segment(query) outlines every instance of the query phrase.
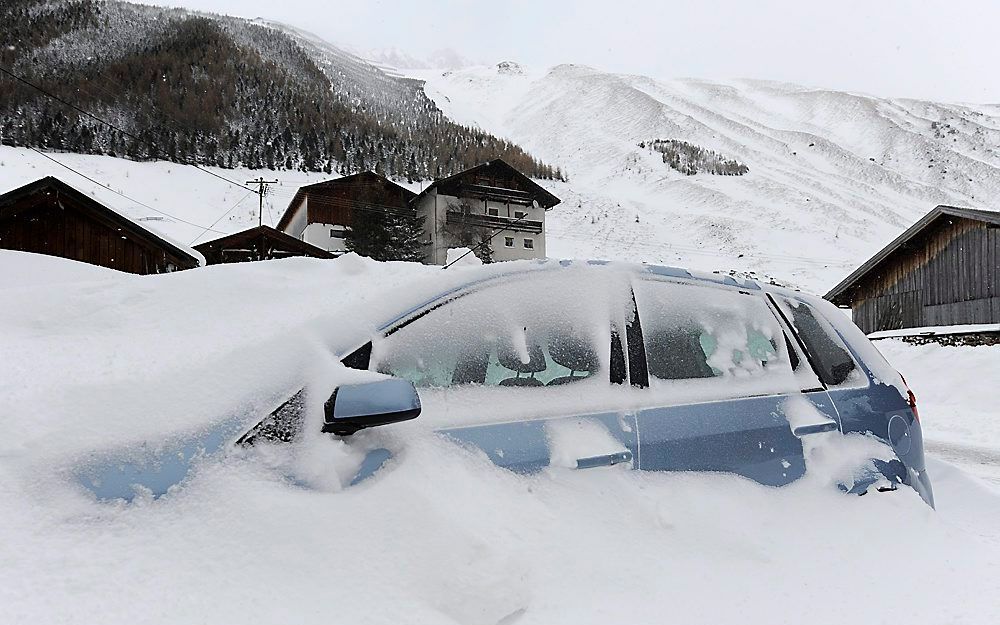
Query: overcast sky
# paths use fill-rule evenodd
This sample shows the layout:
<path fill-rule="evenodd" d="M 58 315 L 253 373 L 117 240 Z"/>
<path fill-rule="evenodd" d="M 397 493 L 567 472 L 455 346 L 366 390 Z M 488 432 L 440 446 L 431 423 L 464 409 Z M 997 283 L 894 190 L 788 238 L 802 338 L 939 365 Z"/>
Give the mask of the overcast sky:
<path fill-rule="evenodd" d="M 265 17 L 309 30 L 333 42 L 363 50 L 393 47 L 421 58 L 448 47 L 471 59 L 486 62 L 514 60 L 534 67 L 576 62 L 612 71 L 644 74 L 658 78 L 687 77 L 718 79 L 745 77 L 777 80 L 877 94 L 955 101 L 1000 102 L 1000 35 L 1000 2 L 961 0 L 931 2 L 916 0 L 803 0 L 661 1 L 591 0 L 567 1 L 523 0 L 476 2 L 454 0 L 398 1 L 368 0 L 145 0 L 163 6 L 179 6 L 246 17 Z"/>

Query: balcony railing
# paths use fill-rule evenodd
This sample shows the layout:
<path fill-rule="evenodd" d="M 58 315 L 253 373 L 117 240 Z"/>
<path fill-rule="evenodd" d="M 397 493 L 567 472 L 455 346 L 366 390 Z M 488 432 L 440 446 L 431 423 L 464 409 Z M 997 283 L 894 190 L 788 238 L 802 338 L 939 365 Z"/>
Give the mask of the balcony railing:
<path fill-rule="evenodd" d="M 487 228 L 493 230 L 505 229 L 512 231 L 518 231 L 539 234 L 543 229 L 543 221 L 522 219 L 518 220 L 509 217 L 495 216 L 479 213 L 469 213 L 458 211 L 448 211 L 446 215 L 446 224 L 457 224 Z"/>
<path fill-rule="evenodd" d="M 459 195 L 492 200 L 500 202 L 509 202 L 531 206 L 533 197 L 530 193 L 514 189 L 475 184 L 462 184 L 459 188 Z"/>

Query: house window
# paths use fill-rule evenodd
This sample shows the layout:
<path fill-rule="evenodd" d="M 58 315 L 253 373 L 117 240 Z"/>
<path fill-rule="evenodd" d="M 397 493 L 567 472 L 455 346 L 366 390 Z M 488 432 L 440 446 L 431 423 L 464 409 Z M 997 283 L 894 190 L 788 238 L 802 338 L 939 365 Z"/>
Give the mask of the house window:
<path fill-rule="evenodd" d="M 346 238 L 346 231 L 341 229 L 333 229 L 333 227 L 330 231 L 330 237 L 333 238 L 343 239 Z"/>
<path fill-rule="evenodd" d="M 522 219 L 526 217 L 528 212 L 524 211 L 514 211 L 514 218 L 517 219 Z"/>
<path fill-rule="evenodd" d="M 491 216 L 499 216 L 499 209 L 497 208 L 487 208 L 487 214 Z"/>
<path fill-rule="evenodd" d="M 515 242 L 514 237 L 510 236 L 506 236 L 505 239 L 504 243 L 505 247 L 509 248 L 513 248 Z"/>
<path fill-rule="evenodd" d="M 523 241 L 523 245 L 524 249 L 533 249 L 534 247 L 532 238 L 525 238 Z"/>

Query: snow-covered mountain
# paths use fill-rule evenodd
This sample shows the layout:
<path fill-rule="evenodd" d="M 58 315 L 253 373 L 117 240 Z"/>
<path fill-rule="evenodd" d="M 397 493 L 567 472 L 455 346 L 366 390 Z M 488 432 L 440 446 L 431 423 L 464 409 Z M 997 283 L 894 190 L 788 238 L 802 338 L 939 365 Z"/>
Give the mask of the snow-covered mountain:
<path fill-rule="evenodd" d="M 117 156 L 140 160 L 160 159 L 232 169 L 242 167 L 347 174 L 376 169 L 412 181 L 449 175 L 500 155 L 531 175 L 550 178 L 553 172 L 515 146 L 474 129 L 458 126 L 445 118 L 416 81 L 386 71 L 308 33 L 263 21 L 147 6 L 113 0 L 22 0 L 0 3 L 0 66 L 14 75 L 0 75 L 0 142 L 9 145 Z M 115 128 L 94 119 L 92 113 L 112 122 Z"/>
<path fill-rule="evenodd" d="M 549 214 L 550 253 L 560 256 L 593 256 L 677 263 L 724 270 L 732 268 L 766 274 L 815 290 L 826 289 L 936 204 L 949 203 L 988 209 L 998 205 L 1000 191 L 1000 106 L 956 105 L 886 98 L 760 81 L 655 80 L 648 77 L 612 74 L 574 64 L 539 71 L 504 63 L 496 67 L 410 73 L 426 81 L 425 91 L 450 118 L 509 138 L 545 161 L 561 167 L 570 177 L 567 185 L 551 185 L 564 201 Z M 659 153 L 639 146 L 654 139 L 680 139 L 747 164 L 750 173 L 742 176 L 684 175 L 665 166 Z"/>
<path fill-rule="evenodd" d="M 394 128 L 409 128 L 425 117 L 432 120 L 431 144 L 471 161 L 492 150 L 462 126 L 474 126 L 507 139 L 541 161 L 568 174 L 568 182 L 542 181 L 564 201 L 548 214 L 548 251 L 552 256 L 606 258 L 678 264 L 703 269 L 750 272 L 814 291 L 826 290 L 936 204 L 947 203 L 988 209 L 998 205 L 1000 186 L 1000 105 L 961 105 L 886 98 L 760 81 L 658 80 L 641 76 L 614 74 L 579 65 L 533 68 L 508 60 L 491 67 L 427 70 L 406 68 L 400 52 L 396 68 L 386 72 L 385 61 L 368 61 L 309 33 L 283 25 L 259 21 L 252 26 L 278 31 L 324 75 L 337 97 Z M 63 156 L 76 166 L 164 213 L 207 227 L 243 192 L 182 165 L 162 166 L 97 157 Z M 685 174 L 668 166 L 659 146 L 682 144 L 748 168 L 744 175 Z M 1 147 L 0 192 L 24 184 L 33 173 L 74 176 L 28 151 Z M 287 181 L 267 203 L 275 220 L 298 183 L 317 179 L 315 174 L 270 173 L 255 165 L 254 173 Z M 175 220 L 166 233 L 190 241 L 204 231 Z M 203 234 L 256 220 L 250 213 L 235 220 L 235 211 Z M 347 170 L 368 167 L 379 159 L 377 148 L 360 160 L 348 158 Z M 150 217 L 150 210 L 115 196 L 120 211 Z M 386 171 L 401 172 L 403 151 L 396 151 Z M 84 179 L 70 181 L 103 197 L 108 194 Z M 106 10 L 127 6 L 107 2 Z M 150 198 L 150 188 L 165 191 Z"/>

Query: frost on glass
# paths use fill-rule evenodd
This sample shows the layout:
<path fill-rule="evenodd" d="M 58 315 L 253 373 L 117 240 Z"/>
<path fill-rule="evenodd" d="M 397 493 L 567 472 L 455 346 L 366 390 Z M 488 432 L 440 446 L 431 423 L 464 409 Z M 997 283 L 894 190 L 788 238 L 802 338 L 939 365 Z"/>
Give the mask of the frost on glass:
<path fill-rule="evenodd" d="M 783 312 L 806 347 L 820 378 L 828 387 L 851 386 L 865 386 L 867 379 L 858 368 L 852 356 L 826 317 L 816 311 L 808 304 L 786 297 L 777 297 L 777 301 Z"/>
<path fill-rule="evenodd" d="M 406 379 L 423 388 L 444 388 L 468 385 L 531 388 L 562 386 L 596 378 L 606 380 L 610 349 L 610 328 L 612 307 L 621 308 L 622 295 L 613 274 L 604 275 L 567 269 L 554 275 L 505 278 L 463 294 L 420 317 L 373 345 L 373 365 L 378 371 Z"/>
<path fill-rule="evenodd" d="M 835 330 L 834 336 L 838 335 L 850 344 L 851 349 L 860 359 L 872 374 L 874 382 L 893 386 L 898 390 L 903 398 L 907 398 L 907 388 L 899 372 L 893 367 L 853 321 L 831 303 L 820 298 L 807 297 L 808 304 L 802 306 L 811 306 L 829 326 L 831 331 Z M 861 385 L 867 384 L 866 376 L 860 371 L 855 371 L 856 377 L 854 381 Z M 792 304 L 796 302 L 790 299 L 788 303 Z"/>
<path fill-rule="evenodd" d="M 668 392 L 669 398 L 696 400 L 797 390 L 783 333 L 777 319 L 763 298 L 733 290 L 652 280 L 636 282 L 635 290 L 648 364 L 651 386 Z"/>

